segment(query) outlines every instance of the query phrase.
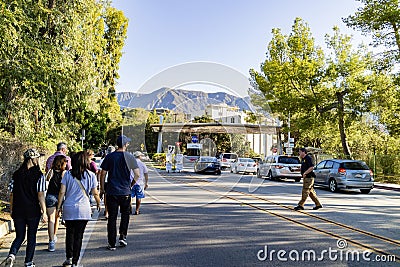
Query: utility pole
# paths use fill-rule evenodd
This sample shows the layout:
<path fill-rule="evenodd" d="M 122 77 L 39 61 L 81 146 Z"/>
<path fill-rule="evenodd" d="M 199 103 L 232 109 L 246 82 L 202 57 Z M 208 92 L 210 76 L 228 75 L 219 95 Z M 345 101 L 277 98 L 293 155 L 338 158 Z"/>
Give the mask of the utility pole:
<path fill-rule="evenodd" d="M 82 144 L 81 142 L 82 152 L 84 150 L 84 146 L 85 134 L 85 129 L 82 129 L 82 133 L 81 140 Z"/>

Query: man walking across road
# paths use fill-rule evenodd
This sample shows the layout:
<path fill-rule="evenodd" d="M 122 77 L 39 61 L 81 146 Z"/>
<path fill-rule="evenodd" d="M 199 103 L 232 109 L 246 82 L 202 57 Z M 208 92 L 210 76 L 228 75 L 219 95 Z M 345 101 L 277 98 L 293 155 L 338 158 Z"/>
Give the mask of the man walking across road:
<path fill-rule="evenodd" d="M 311 156 L 307 155 L 307 150 L 304 148 L 300 148 L 299 153 L 301 160 L 301 172 L 303 180 L 302 197 L 298 204 L 293 210 L 304 210 L 304 205 L 309 195 L 316 205 L 312 208 L 315 210 L 322 208 L 322 206 L 318 198 L 314 189 L 314 179 L 315 175 L 313 171 L 314 165 Z"/>
<path fill-rule="evenodd" d="M 67 156 L 67 151 L 68 151 L 66 143 L 62 142 L 61 142 L 57 144 L 57 151 L 47 159 L 46 164 L 45 172 L 47 173 L 49 169 L 50 170 L 51 169 L 53 161 L 56 156 L 61 155 L 65 156 L 67 159 L 67 165 L 66 170 L 70 170 L 71 168 L 71 160 L 69 156 Z"/>
<path fill-rule="evenodd" d="M 124 248 L 127 244 L 127 240 L 126 240 L 129 222 L 131 203 L 131 189 L 138 179 L 140 174 L 137 162 L 133 155 L 127 152 L 126 149 L 131 139 L 124 135 L 118 136 L 117 143 L 118 149 L 105 157 L 101 165 L 100 184 L 101 182 L 101 194 L 106 194 L 106 203 L 109 215 L 107 224 L 108 242 L 107 248 L 110 250 L 116 250 L 116 224 L 118 212 L 118 208 L 120 209 L 121 219 L 119 229 L 119 245 Z M 108 180 L 107 191 L 104 192 L 105 175 L 108 174 Z M 134 176 L 133 180 L 130 179 L 131 170 L 133 170 Z"/>

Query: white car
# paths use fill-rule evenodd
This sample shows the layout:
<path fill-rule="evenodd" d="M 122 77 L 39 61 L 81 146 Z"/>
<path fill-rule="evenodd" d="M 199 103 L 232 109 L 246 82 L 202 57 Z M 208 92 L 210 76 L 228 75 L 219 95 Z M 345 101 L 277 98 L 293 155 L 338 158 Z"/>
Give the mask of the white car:
<path fill-rule="evenodd" d="M 241 172 L 246 173 L 251 173 L 256 174 L 257 172 L 257 164 L 254 159 L 248 158 L 238 158 L 231 166 L 231 173 L 237 173 Z"/>
<path fill-rule="evenodd" d="M 231 168 L 231 165 L 237 160 L 238 156 L 236 153 L 221 153 L 219 157 L 220 162 L 221 166 L 221 169 L 224 169 Z"/>
<path fill-rule="evenodd" d="M 275 180 L 279 178 L 286 178 L 293 179 L 297 182 L 301 181 L 302 176 L 300 170 L 301 172 L 301 163 L 299 158 L 294 156 L 282 155 L 274 155 L 266 157 L 264 161 L 260 162 L 258 167 L 257 174 L 258 178 L 262 178 L 263 176 L 267 176 L 271 180 Z"/>

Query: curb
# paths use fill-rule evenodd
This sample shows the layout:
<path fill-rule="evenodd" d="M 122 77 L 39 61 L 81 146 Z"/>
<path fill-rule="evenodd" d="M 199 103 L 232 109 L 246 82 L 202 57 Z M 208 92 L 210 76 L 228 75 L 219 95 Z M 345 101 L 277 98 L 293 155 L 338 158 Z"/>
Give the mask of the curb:
<path fill-rule="evenodd" d="M 400 188 L 388 186 L 382 185 L 376 185 L 375 183 L 374 188 L 376 188 L 385 190 L 389 190 L 396 191 L 400 192 Z"/>
<path fill-rule="evenodd" d="M 14 231 L 14 225 L 12 220 L 8 220 L 10 221 L 5 221 L 1 222 L 0 227 L 0 238 L 8 234 L 13 231 Z"/>

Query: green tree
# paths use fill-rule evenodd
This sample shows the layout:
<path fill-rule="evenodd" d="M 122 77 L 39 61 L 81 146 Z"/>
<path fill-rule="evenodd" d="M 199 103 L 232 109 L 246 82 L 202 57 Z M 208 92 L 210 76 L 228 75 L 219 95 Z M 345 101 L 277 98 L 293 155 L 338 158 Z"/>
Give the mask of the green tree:
<path fill-rule="evenodd" d="M 254 84 L 264 95 L 271 109 L 279 115 L 282 121 L 286 121 L 286 115 L 291 112 L 291 132 L 304 145 L 321 146 L 328 128 L 340 136 L 340 141 L 344 156 L 351 157 L 351 153 L 347 138 L 347 127 L 353 123 L 358 121 L 361 115 L 368 111 L 367 99 L 371 92 L 371 81 L 370 74 L 371 57 L 364 48 L 355 52 L 350 43 L 351 38 L 341 34 L 336 26 L 332 36 L 327 35 L 327 46 L 330 53 L 326 57 L 319 47 L 315 46 L 309 27 L 300 19 L 296 19 L 289 36 L 282 35 L 278 29 L 273 29 L 273 38 L 268 47 L 267 59 L 262 65 L 261 73 L 250 70 Z M 332 129 L 331 125 L 337 125 L 336 129 Z"/>
<path fill-rule="evenodd" d="M 350 27 L 361 30 L 365 34 L 370 34 L 373 38 L 373 45 L 376 46 L 383 45 L 388 49 L 383 52 L 384 57 L 390 61 L 394 60 L 398 63 L 400 48 L 400 15 L 399 0 L 358 0 L 365 5 L 353 14 L 342 20 Z"/>
<path fill-rule="evenodd" d="M 127 21 L 121 12 L 111 8 L 107 2 L 99 2 L 94 0 L 82 1 L 77 0 L 56 2 L 52 0 L 46 1 L 16 0 L 11 2 L 0 0 L 0 128 L 25 141 L 37 143 L 47 143 L 51 140 L 65 140 L 72 143 L 79 141 L 80 131 L 83 127 L 88 127 L 87 119 L 98 116 L 102 119 L 95 121 L 104 125 L 89 124 L 96 128 L 108 131 L 116 127 L 121 120 L 121 115 L 115 96 L 114 79 L 118 78 L 118 65 L 126 33 Z M 100 138 L 94 141 L 100 143 L 104 140 Z M 95 130 L 85 129 L 89 132 L 97 132 Z"/>
<path fill-rule="evenodd" d="M 261 72 L 257 72 L 253 68 L 250 72 L 254 89 L 258 90 L 262 93 L 251 97 L 256 100 L 256 104 L 261 103 L 262 107 L 270 109 L 273 114 L 283 122 L 283 131 L 287 132 L 288 130 L 286 122 L 290 111 L 292 117 L 291 130 L 292 136 L 301 141 L 306 145 L 310 145 L 320 135 L 309 130 L 312 129 L 318 130 L 319 113 L 315 110 L 325 97 L 325 88 L 322 81 L 325 68 L 325 59 L 324 54 L 321 48 L 316 46 L 310 30 L 307 24 L 303 22 L 301 18 L 296 18 L 292 27 L 292 33 L 288 36 L 281 33 L 281 29 L 273 29 L 272 32 L 273 37 L 268 46 L 267 57 L 265 61 L 261 64 Z"/>

